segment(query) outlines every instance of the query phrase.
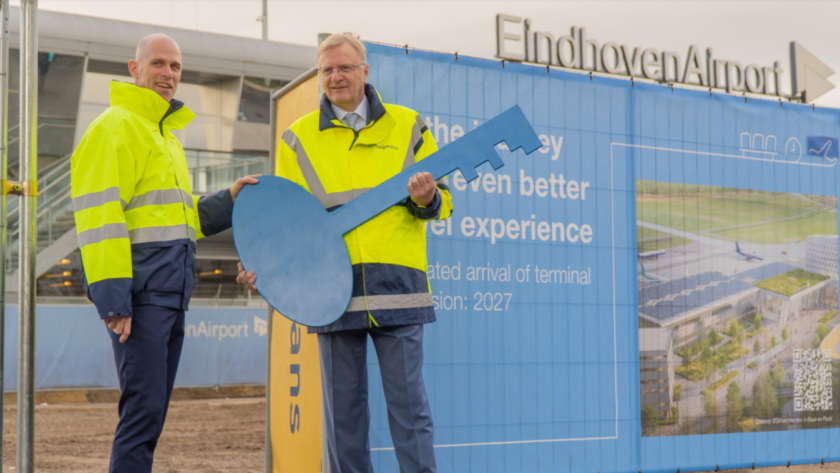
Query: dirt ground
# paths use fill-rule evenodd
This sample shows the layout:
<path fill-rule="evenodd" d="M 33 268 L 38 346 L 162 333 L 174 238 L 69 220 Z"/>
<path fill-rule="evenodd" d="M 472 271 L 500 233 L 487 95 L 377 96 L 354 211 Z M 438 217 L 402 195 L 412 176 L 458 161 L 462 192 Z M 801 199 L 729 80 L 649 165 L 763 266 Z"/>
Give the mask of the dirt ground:
<path fill-rule="evenodd" d="M 192 401 L 172 401 L 163 433 L 156 450 L 154 468 L 154 473 L 211 472 L 264 472 L 265 412 L 265 399 L 219 399 Z M 116 404 L 109 403 L 38 405 L 35 414 L 35 471 L 87 472 L 106 473 L 108 468 L 111 442 L 118 419 Z M 16 408 L 6 408 L 4 415 L 3 473 L 14 471 L 16 442 Z"/>
<path fill-rule="evenodd" d="M 264 472 L 264 431 L 265 401 L 259 398 L 219 399 L 172 402 L 164 431 L 156 451 L 154 473 L 179 473 Z M 118 418 L 116 403 L 79 403 L 67 404 L 40 405 L 36 407 L 36 471 L 87 472 L 103 473 L 107 471 L 111 442 Z M 14 471 L 16 436 L 16 408 L 6 408 L 4 419 L 3 473 Z M 760 473 L 840 473 L 840 462 L 835 464 L 763 468 Z M 752 470 L 728 470 L 740 473 L 752 473 Z"/>

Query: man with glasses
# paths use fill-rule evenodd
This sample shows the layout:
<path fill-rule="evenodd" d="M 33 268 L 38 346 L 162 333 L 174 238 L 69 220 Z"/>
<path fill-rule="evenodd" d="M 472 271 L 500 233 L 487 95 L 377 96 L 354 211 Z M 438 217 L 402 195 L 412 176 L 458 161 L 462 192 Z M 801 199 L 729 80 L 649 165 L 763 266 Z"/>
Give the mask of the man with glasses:
<path fill-rule="evenodd" d="M 436 321 L 427 276 L 425 221 L 448 218 L 453 210 L 446 178 L 434 182 L 430 173 L 417 173 L 406 183 L 410 197 L 343 236 L 353 265 L 354 279 L 353 297 L 345 314 L 332 325 L 308 329 L 318 335 L 326 432 L 331 473 L 372 472 L 368 435 L 370 419 L 368 403 L 367 336 L 371 336 L 379 361 L 392 440 L 402 473 L 435 473 L 432 418 L 422 375 L 423 353 L 423 324 Z M 302 186 L 332 211 L 438 150 L 433 137 L 418 113 L 405 107 L 383 103 L 374 87 L 366 83 L 369 71 L 364 45 L 350 34 L 334 34 L 319 46 L 316 59 L 324 92 L 319 110 L 300 118 L 284 132 L 278 151 L 277 174 Z M 255 274 L 241 269 L 237 281 L 254 290 Z"/>

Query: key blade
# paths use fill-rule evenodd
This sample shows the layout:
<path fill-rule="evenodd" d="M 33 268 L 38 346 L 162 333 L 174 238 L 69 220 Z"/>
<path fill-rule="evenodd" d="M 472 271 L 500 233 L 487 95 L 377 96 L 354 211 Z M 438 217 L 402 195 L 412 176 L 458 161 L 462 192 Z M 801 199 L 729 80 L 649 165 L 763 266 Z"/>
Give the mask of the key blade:
<path fill-rule="evenodd" d="M 503 141 L 511 152 L 521 148 L 526 154 L 531 154 L 543 145 L 519 106 L 517 105 L 488 121 L 458 140 L 443 148 L 450 156 L 452 166 L 461 172 L 466 181 L 471 181 L 479 176 L 474 169 L 488 161 L 495 171 L 505 165 L 503 161 L 494 148 Z M 492 148 L 477 147 L 477 143 L 493 143 Z"/>
<path fill-rule="evenodd" d="M 538 136 L 530 124 L 519 106 L 516 105 L 486 123 L 494 122 L 492 131 L 497 133 L 500 138 L 499 143 L 504 141 L 511 152 L 521 148 L 527 156 L 543 146 Z"/>

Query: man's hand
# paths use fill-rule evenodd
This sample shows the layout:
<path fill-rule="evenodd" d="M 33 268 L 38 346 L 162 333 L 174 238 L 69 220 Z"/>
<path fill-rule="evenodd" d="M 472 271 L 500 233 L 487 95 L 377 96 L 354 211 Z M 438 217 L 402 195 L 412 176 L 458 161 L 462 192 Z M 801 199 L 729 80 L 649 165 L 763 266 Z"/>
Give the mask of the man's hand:
<path fill-rule="evenodd" d="M 114 331 L 115 334 L 120 335 L 119 343 L 125 343 L 129 336 L 131 331 L 131 317 L 110 317 L 103 320 L 110 330 Z"/>
<path fill-rule="evenodd" d="M 427 172 L 419 172 L 410 178 L 407 188 L 410 194 L 412 201 L 419 206 L 424 207 L 428 207 L 434 200 L 436 189 L 436 183 L 431 174 Z"/>
<path fill-rule="evenodd" d="M 245 285 L 248 290 L 257 292 L 257 290 L 254 284 L 256 280 L 256 277 L 253 270 L 246 273 L 243 267 L 241 262 L 238 262 L 238 266 L 239 272 L 236 281 L 239 284 Z"/>
<path fill-rule="evenodd" d="M 230 189 L 232 200 L 234 202 L 239 192 L 244 186 L 249 184 L 253 185 L 258 183 L 257 177 L 261 177 L 261 173 L 257 175 L 252 175 L 244 177 L 239 179 L 232 185 Z"/>

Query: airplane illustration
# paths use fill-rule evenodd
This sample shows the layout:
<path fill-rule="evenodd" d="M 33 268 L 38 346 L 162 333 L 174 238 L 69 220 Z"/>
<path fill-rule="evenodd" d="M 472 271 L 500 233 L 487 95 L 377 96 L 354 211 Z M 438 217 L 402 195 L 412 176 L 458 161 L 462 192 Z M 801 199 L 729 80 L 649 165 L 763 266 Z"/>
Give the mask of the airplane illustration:
<path fill-rule="evenodd" d="M 644 266 L 642 262 L 640 262 L 641 270 L 641 275 L 650 281 L 657 283 L 666 282 L 668 281 L 667 276 L 668 272 L 660 276 L 653 274 L 649 274 Z"/>
<path fill-rule="evenodd" d="M 838 139 L 836 138 L 815 136 L 809 136 L 807 140 L 808 155 L 823 157 L 832 164 L 837 161 L 838 151 Z"/>
<path fill-rule="evenodd" d="M 813 148 L 809 149 L 809 153 L 819 155 L 824 157 L 827 159 L 831 159 L 827 156 L 830 150 L 832 142 L 829 140 L 830 141 L 826 141 L 822 148 L 818 150 Z"/>
<path fill-rule="evenodd" d="M 666 250 L 656 250 L 654 251 L 642 252 L 638 252 L 636 256 L 640 259 L 649 258 L 657 258 L 662 255 L 666 254 Z"/>
<path fill-rule="evenodd" d="M 747 261 L 750 261 L 752 259 L 762 260 L 764 259 L 760 257 L 755 255 L 755 252 L 751 253 L 746 253 L 741 250 L 738 243 L 736 241 L 736 248 L 735 252 L 738 254 L 747 258 Z"/>

